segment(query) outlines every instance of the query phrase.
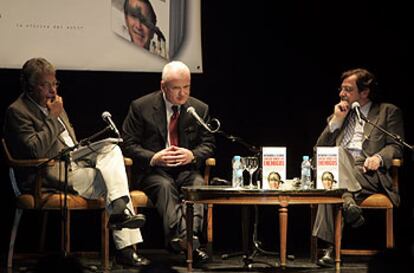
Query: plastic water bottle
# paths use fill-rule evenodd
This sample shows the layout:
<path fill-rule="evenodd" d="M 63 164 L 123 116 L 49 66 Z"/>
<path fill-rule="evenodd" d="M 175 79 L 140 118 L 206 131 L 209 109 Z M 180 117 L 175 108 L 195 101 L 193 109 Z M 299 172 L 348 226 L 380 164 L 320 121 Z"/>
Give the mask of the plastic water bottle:
<path fill-rule="evenodd" d="M 308 189 L 312 188 L 311 167 L 311 163 L 309 157 L 310 156 L 305 155 L 304 157 L 303 155 L 303 160 L 301 164 L 301 180 L 303 189 Z"/>
<path fill-rule="evenodd" d="M 232 187 L 241 187 L 243 184 L 243 170 L 241 161 L 241 157 L 237 155 L 235 155 L 232 160 Z"/>

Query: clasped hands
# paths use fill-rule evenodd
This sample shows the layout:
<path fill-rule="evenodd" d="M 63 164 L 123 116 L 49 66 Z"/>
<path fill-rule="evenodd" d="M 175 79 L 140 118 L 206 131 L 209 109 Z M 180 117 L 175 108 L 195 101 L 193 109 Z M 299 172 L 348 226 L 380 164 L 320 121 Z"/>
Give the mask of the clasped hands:
<path fill-rule="evenodd" d="M 194 158 L 192 151 L 185 148 L 175 146 L 171 146 L 169 147 L 164 149 L 156 153 L 151 160 L 151 166 L 173 167 L 184 165 L 188 164 L 192 162 Z"/>

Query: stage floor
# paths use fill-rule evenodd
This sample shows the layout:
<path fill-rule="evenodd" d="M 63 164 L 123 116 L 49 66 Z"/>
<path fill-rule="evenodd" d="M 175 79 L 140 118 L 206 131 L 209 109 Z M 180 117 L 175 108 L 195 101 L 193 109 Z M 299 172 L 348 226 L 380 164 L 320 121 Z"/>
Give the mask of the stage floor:
<path fill-rule="evenodd" d="M 343 261 L 340 272 L 333 269 L 321 268 L 315 264 L 311 263 L 308 257 L 294 257 L 294 259 L 288 259 L 287 268 L 283 270 L 279 265 L 278 261 L 275 257 L 265 256 L 261 254 L 254 258 L 255 263 L 248 267 L 245 264 L 243 260 L 240 256 L 223 260 L 218 252 L 210 262 L 201 267 L 193 269 L 193 272 L 217 272 L 238 273 L 247 272 L 251 273 L 258 272 L 280 272 L 289 273 L 293 272 L 306 273 L 314 272 L 323 273 L 329 273 L 337 272 L 346 273 L 368 273 L 368 265 L 371 258 L 363 257 L 343 257 Z M 180 273 L 187 272 L 186 264 L 183 255 L 175 254 L 171 254 L 166 251 L 157 249 L 158 250 L 143 249 L 140 253 L 156 264 L 167 264 Z M 15 261 L 14 269 L 7 273 L 29 273 L 34 272 L 34 261 Z M 84 273 L 103 272 L 100 268 L 100 260 L 81 258 L 81 261 L 85 268 Z M 113 263 L 110 272 L 119 273 L 140 272 L 140 269 L 128 268 L 123 268 Z M 154 273 L 159 271 L 150 271 Z M 6 268 L 2 268 L 2 272 Z"/>

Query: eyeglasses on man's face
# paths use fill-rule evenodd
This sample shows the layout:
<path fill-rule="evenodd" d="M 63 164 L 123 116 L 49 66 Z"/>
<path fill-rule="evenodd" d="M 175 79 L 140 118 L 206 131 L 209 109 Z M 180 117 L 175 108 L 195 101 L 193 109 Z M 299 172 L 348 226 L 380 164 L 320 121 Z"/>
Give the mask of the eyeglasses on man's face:
<path fill-rule="evenodd" d="M 38 83 L 38 86 L 45 89 L 47 88 L 48 89 L 58 89 L 60 85 L 60 81 L 56 81 L 52 82 L 44 82 Z"/>
<path fill-rule="evenodd" d="M 178 86 L 168 86 L 167 84 L 167 88 L 173 91 L 174 92 L 180 92 L 181 90 L 188 91 L 190 89 L 190 85 Z"/>
<path fill-rule="evenodd" d="M 354 91 L 354 88 L 351 86 L 342 86 L 338 88 L 338 91 L 341 92 L 341 91 L 350 92 Z"/>

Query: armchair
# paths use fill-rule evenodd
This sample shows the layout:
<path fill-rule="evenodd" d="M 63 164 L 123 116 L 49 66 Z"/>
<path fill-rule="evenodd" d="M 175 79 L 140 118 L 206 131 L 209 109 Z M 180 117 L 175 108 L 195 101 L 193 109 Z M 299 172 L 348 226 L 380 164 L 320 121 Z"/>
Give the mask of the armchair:
<path fill-rule="evenodd" d="M 64 193 L 42 193 L 42 184 L 44 177 L 45 169 L 36 167 L 41 163 L 45 162 L 49 159 L 34 159 L 36 160 L 15 159 L 11 154 L 4 139 L 2 139 L 2 145 L 5 160 L 9 168 L 9 176 L 15 196 L 15 213 L 14 220 L 11 232 L 7 262 L 7 268 L 13 268 L 13 259 L 18 257 L 25 258 L 29 256 L 37 256 L 32 254 L 16 254 L 14 250 L 19 224 L 24 211 L 37 211 L 43 214 L 43 220 L 40 239 L 39 250 L 43 251 L 46 232 L 47 214 L 52 211 L 58 211 L 62 209 L 64 197 Z M 105 270 L 109 268 L 109 231 L 107 227 L 108 216 L 105 210 L 105 202 L 102 198 L 97 200 L 88 200 L 80 196 L 69 194 L 67 196 L 67 206 L 68 210 L 66 220 L 61 222 L 61 249 L 67 253 L 71 253 L 70 238 L 70 228 L 71 212 L 79 210 L 92 210 L 99 211 L 101 215 L 101 246 L 100 251 L 102 266 Z M 36 168 L 38 169 L 36 174 L 34 191 L 30 193 L 21 193 L 17 185 L 14 170 L 16 168 Z M 65 239 L 63 230 L 67 230 Z M 56 164 L 52 160 L 49 165 Z"/>

